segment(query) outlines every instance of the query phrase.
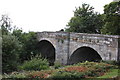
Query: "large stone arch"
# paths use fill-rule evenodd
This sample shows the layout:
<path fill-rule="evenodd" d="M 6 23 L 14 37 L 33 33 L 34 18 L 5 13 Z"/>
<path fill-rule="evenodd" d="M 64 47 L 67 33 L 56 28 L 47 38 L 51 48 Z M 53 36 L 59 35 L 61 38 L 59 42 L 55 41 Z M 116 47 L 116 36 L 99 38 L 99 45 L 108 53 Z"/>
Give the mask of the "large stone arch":
<path fill-rule="evenodd" d="M 55 60 L 55 56 L 56 54 L 55 53 L 56 51 L 54 46 L 49 40 L 43 39 L 39 41 L 38 46 L 39 54 L 40 52 L 41 56 L 47 59 L 48 59 L 50 65 L 54 65 Z"/>
<path fill-rule="evenodd" d="M 107 46 L 94 45 L 90 44 L 81 43 L 77 42 L 79 43 L 76 42 L 74 43 L 70 43 L 69 52 L 69 59 L 70 57 L 73 53 L 74 51 L 81 47 L 85 47 L 83 46 L 89 47 L 93 49 L 98 52 L 99 55 L 101 56 L 102 60 L 105 60 L 104 56 L 106 56 L 104 54 L 108 52 L 107 49 L 108 51 Z"/>
<path fill-rule="evenodd" d="M 70 56 L 68 62 L 68 64 L 72 64 L 85 61 L 98 61 L 102 60 L 102 58 L 96 50 L 90 47 L 86 46 L 82 46 L 80 47 L 75 50 L 74 51 Z"/>

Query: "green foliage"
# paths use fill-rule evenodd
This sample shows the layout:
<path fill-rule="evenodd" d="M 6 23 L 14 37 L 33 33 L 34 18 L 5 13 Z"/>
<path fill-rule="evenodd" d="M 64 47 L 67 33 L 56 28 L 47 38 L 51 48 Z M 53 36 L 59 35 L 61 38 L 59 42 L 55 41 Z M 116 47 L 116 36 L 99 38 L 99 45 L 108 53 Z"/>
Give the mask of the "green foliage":
<path fill-rule="evenodd" d="M 18 63 L 20 51 L 21 51 L 22 46 L 20 42 L 17 37 L 12 35 L 11 33 L 12 27 L 11 26 L 11 22 L 10 18 L 6 15 L 2 15 L 2 19 L 0 20 L 0 24 L 2 25 L 0 25 L 2 33 L 1 38 L 2 36 L 2 72 L 5 73 L 6 73 L 17 70 Z"/>
<path fill-rule="evenodd" d="M 15 72 L 9 75 L 5 75 L 4 77 L 9 78 L 15 78 L 20 77 L 18 78 L 22 77 L 21 78 L 27 77 L 25 78 L 33 78 L 37 79 L 35 78 L 39 79 L 42 78 L 57 79 L 71 79 L 76 78 L 80 79 L 83 78 L 81 79 L 86 78 L 95 78 L 99 76 L 105 75 L 107 75 L 103 73 L 107 73 L 109 75 L 108 73 L 110 72 L 111 77 L 112 75 L 113 74 L 113 76 L 117 74 L 118 72 L 118 70 L 118 68 L 115 68 L 115 66 L 101 62 L 100 63 L 94 62 L 90 62 L 86 61 L 88 62 L 80 63 L 76 64 L 67 66 L 61 69 L 44 70 L 38 71 L 29 71 L 21 73 L 21 72 L 19 73 Z M 114 72 L 112 73 L 111 72 L 112 69 Z M 115 72 L 116 70 L 117 71 L 117 72 Z M 113 70 L 114 68 L 115 70 Z"/>
<path fill-rule="evenodd" d="M 103 24 L 102 17 L 101 15 L 93 11 L 94 8 L 92 7 L 88 4 L 84 4 L 86 3 L 82 4 L 82 7 L 76 8 L 76 10 L 74 12 L 74 17 L 71 18 L 67 26 L 69 27 L 65 29 L 67 30 L 66 31 L 70 32 L 74 32 L 89 33 L 100 33 L 100 30 Z"/>
<path fill-rule="evenodd" d="M 2 17 L 0 21 L 1 25 L 0 26 L 2 30 L 2 34 L 5 35 L 7 35 L 11 30 L 11 22 L 10 18 L 6 15 L 2 15 Z"/>
<path fill-rule="evenodd" d="M 120 35 L 120 1 L 118 2 L 112 2 L 109 4 L 104 6 L 104 19 L 105 23 L 102 29 L 101 30 L 102 33 L 105 34 L 118 35 Z"/>
<path fill-rule="evenodd" d="M 13 28 L 11 25 L 11 19 L 6 15 L 2 15 L 2 17 L 0 21 L 0 24 L 2 25 L 0 25 L 2 33 L 1 37 L 3 38 L 2 44 L 3 48 L 2 46 L 3 53 L 2 58 L 3 56 L 2 60 L 3 58 L 3 73 L 5 72 L 9 72 L 17 70 L 17 65 L 22 63 L 23 62 L 25 61 L 23 60 L 30 60 L 30 56 L 33 55 L 35 55 L 39 52 L 36 50 L 36 46 L 38 42 L 37 40 L 37 36 L 35 32 L 31 32 L 27 33 L 23 32 L 22 29 L 19 29 L 15 27 Z"/>
<path fill-rule="evenodd" d="M 3 74 L 5 72 L 9 72 L 17 70 L 19 55 L 19 53 L 22 47 L 22 46 L 16 37 L 9 34 L 10 35 L 2 35 L 2 41 L 3 39 L 2 44 L 2 68 L 3 72 L 2 70 Z"/>
<path fill-rule="evenodd" d="M 55 62 L 54 64 L 54 68 L 57 69 L 63 66 L 60 62 Z"/>
<path fill-rule="evenodd" d="M 47 60 L 48 59 L 44 59 L 40 57 L 42 56 L 38 56 L 38 55 L 34 57 L 33 56 L 31 60 L 27 61 L 24 62 L 22 66 L 19 67 L 23 70 L 28 70 L 26 71 L 32 70 L 39 71 L 40 70 L 44 70 L 49 68 L 49 64 Z"/>
<path fill-rule="evenodd" d="M 36 55 L 38 52 L 38 50 L 36 48 L 38 42 L 36 33 L 35 32 L 23 33 L 21 29 L 14 29 L 12 34 L 16 36 L 21 43 L 22 43 L 23 47 L 21 51 L 20 57 L 20 61 L 23 62 L 25 60 L 30 60 L 30 56 L 32 55 Z"/>
<path fill-rule="evenodd" d="M 97 68 L 104 70 L 108 69 L 109 68 L 115 68 L 117 67 L 113 65 L 108 63 L 102 62 L 98 63 L 94 62 L 89 62 L 87 61 L 83 63 L 78 63 L 73 65 L 77 66 L 75 65 L 80 66 L 82 66 L 90 68 L 92 65 L 92 68 L 99 69 Z"/>
<path fill-rule="evenodd" d="M 76 72 L 69 72 L 63 71 L 59 71 L 55 73 L 54 73 L 52 77 L 50 77 L 54 79 L 59 78 L 63 78 L 61 79 L 66 78 L 85 78 L 85 73 L 81 72 L 82 73 Z"/>
<path fill-rule="evenodd" d="M 101 62 L 113 65 L 119 65 L 119 61 L 111 60 L 113 61 L 101 61 Z"/>
<path fill-rule="evenodd" d="M 91 77 L 95 77 L 100 76 L 100 73 L 104 73 L 109 69 L 115 68 L 117 66 L 115 66 L 101 62 L 99 63 L 93 62 L 89 62 L 87 61 L 83 63 L 80 63 L 72 65 L 65 67 L 66 68 L 62 70 L 60 70 L 56 72 L 51 76 L 53 79 L 60 78 L 82 78 Z M 65 70 L 67 69 L 68 67 L 68 70 Z M 86 70 L 85 68 L 86 66 Z M 75 67 L 76 66 L 78 67 Z"/>
<path fill-rule="evenodd" d="M 109 69 L 111 70 L 104 75 L 97 78 L 111 78 L 119 76 L 118 72 L 119 73 L 118 71 L 120 70 L 116 69 Z M 116 78 L 116 80 L 117 80 L 117 79 Z M 118 80 L 119 80 L 119 79 L 118 78 Z"/>
<path fill-rule="evenodd" d="M 21 72 L 23 73 L 16 72 L 12 72 L 10 75 L 6 74 L 3 75 L 3 78 L 13 78 L 11 79 L 20 78 L 27 78 L 27 77 L 26 73 Z"/>

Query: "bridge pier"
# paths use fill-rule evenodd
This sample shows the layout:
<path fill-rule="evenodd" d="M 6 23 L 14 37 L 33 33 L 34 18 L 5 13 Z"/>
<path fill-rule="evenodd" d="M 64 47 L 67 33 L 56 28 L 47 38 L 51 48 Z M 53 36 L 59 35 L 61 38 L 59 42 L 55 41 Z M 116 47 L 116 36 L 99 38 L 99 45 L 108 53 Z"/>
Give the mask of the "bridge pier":
<path fill-rule="evenodd" d="M 56 62 L 59 62 L 63 64 L 63 65 L 67 64 L 68 60 L 67 62 L 68 58 L 69 52 L 69 33 L 56 33 L 57 36 L 56 37 L 57 42 L 56 43 Z"/>

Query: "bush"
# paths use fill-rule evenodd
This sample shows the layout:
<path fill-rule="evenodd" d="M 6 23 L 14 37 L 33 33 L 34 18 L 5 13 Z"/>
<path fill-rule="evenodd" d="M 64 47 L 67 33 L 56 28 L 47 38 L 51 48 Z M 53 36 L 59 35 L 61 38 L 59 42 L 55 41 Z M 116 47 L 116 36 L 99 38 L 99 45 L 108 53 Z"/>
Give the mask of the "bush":
<path fill-rule="evenodd" d="M 59 71 L 55 73 L 54 73 L 51 78 L 55 79 L 60 78 L 85 78 L 85 73 L 83 72 L 69 72 L 63 71 Z"/>
<path fill-rule="evenodd" d="M 56 69 L 57 69 L 63 66 L 60 62 L 55 62 L 54 67 Z"/>
<path fill-rule="evenodd" d="M 49 76 L 49 74 L 41 71 L 32 71 L 34 72 L 30 72 L 27 76 L 29 78 L 48 78 Z"/>
<path fill-rule="evenodd" d="M 22 66 L 20 66 L 20 69 L 29 71 L 30 70 L 36 70 L 34 71 L 44 70 L 49 68 L 49 64 L 47 60 L 47 59 L 40 58 L 42 57 L 37 55 L 34 57 L 32 57 L 30 61 L 28 61 L 24 62 Z"/>
<path fill-rule="evenodd" d="M 13 78 L 11 79 L 16 78 L 27 78 L 26 75 L 26 73 L 21 72 L 23 73 L 17 72 L 12 72 L 10 75 L 6 74 L 3 75 L 3 78 Z"/>
<path fill-rule="evenodd" d="M 19 63 L 18 65 L 20 51 L 21 51 L 22 46 L 16 37 L 11 35 L 11 34 L 7 35 L 2 35 L 2 41 L 3 39 L 2 44 L 2 72 L 4 73 L 8 73 L 13 71 L 17 71 L 18 67 Z"/>
<path fill-rule="evenodd" d="M 119 62 L 118 62 L 114 60 L 110 61 L 101 61 L 101 62 L 114 65 L 119 65 Z"/>
<path fill-rule="evenodd" d="M 109 63 L 101 62 L 100 63 L 96 62 L 91 62 L 85 61 L 87 62 L 81 63 L 74 64 L 74 65 L 86 67 L 91 68 L 91 67 L 97 69 L 105 69 L 114 68 L 118 66 L 115 66 Z"/>

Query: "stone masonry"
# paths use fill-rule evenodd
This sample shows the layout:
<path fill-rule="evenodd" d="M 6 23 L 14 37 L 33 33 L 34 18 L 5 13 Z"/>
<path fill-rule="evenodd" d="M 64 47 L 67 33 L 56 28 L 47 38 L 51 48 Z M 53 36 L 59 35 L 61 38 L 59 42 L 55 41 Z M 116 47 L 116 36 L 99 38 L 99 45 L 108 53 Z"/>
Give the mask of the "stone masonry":
<path fill-rule="evenodd" d="M 89 47 L 93 49 L 99 54 L 103 61 L 104 60 L 111 60 L 120 61 L 120 36 L 116 35 L 109 35 L 93 34 L 79 33 L 75 33 L 69 32 L 71 33 L 66 32 L 62 32 L 58 31 L 59 32 L 38 32 L 37 35 L 39 41 L 46 40 L 48 41 L 54 46 L 55 50 L 55 61 L 57 61 L 63 64 L 67 64 L 71 56 L 77 49 L 86 46 L 84 47 Z"/>

